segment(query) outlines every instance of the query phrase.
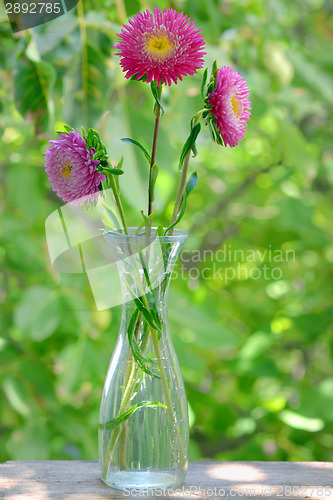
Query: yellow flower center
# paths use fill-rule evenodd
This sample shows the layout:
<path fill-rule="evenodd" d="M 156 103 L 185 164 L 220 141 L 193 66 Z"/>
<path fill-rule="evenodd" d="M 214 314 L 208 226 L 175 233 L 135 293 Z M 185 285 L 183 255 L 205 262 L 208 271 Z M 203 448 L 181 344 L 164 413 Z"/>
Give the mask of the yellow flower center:
<path fill-rule="evenodd" d="M 237 119 L 240 116 L 241 112 L 241 107 L 239 102 L 236 96 L 237 95 L 233 95 L 230 101 L 232 105 L 233 111 Z"/>
<path fill-rule="evenodd" d="M 66 164 L 63 168 L 61 172 L 61 174 L 63 177 L 70 178 L 71 174 L 72 166 L 70 164 Z"/>
<path fill-rule="evenodd" d="M 158 60 L 163 60 L 169 55 L 173 48 L 173 43 L 167 38 L 165 34 L 161 32 L 157 35 L 151 34 L 147 40 L 145 44 L 145 48 L 149 55 Z"/>

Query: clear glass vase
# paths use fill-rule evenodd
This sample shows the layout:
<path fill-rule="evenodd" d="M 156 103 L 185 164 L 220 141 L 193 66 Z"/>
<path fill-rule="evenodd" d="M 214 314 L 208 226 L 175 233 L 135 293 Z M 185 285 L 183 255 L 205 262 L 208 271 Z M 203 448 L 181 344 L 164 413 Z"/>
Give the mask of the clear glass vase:
<path fill-rule="evenodd" d="M 170 488 L 182 484 L 188 468 L 188 422 L 187 403 L 184 385 L 178 361 L 170 336 L 167 313 L 168 292 L 173 268 L 189 233 L 175 229 L 172 236 L 156 236 L 156 229 L 151 229 L 149 236 L 143 234 L 135 235 L 135 229 L 129 229 L 129 235 L 113 232 L 103 233 L 116 262 L 121 281 L 123 300 L 122 319 L 118 338 L 107 373 L 101 403 L 99 425 L 99 458 L 103 481 L 111 487 L 139 489 L 144 488 Z"/>

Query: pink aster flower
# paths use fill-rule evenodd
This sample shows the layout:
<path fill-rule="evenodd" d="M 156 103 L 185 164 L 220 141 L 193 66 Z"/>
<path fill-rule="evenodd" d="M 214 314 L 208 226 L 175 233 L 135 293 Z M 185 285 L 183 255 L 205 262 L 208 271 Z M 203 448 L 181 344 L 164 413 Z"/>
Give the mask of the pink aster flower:
<path fill-rule="evenodd" d="M 215 138 L 220 144 L 228 145 L 232 147 L 236 146 L 243 137 L 246 131 L 247 121 L 250 117 L 251 104 L 249 100 L 249 91 L 245 82 L 239 74 L 230 67 L 226 66 L 216 71 L 212 78 L 214 85 L 214 89 L 208 95 L 206 99 L 206 106 L 210 113 L 209 118 L 211 124 L 214 128 L 213 135 L 218 134 Z"/>
<path fill-rule="evenodd" d="M 184 76 L 194 74 L 198 68 L 202 68 L 204 63 L 203 57 L 204 40 L 194 24 L 183 12 L 179 13 L 172 9 L 164 9 L 163 13 L 159 8 L 154 8 L 154 15 L 147 10 L 134 16 L 118 35 L 121 40 L 115 48 L 120 51 L 115 54 L 121 56 L 121 65 L 127 79 L 134 77 L 138 80 L 143 77 L 147 77 L 147 83 L 157 81 L 159 86 L 163 83 L 170 86 L 173 80 L 174 84 Z"/>
<path fill-rule="evenodd" d="M 95 168 L 101 162 L 98 160 L 93 160 L 92 158 L 96 150 L 92 147 L 88 150 L 86 141 L 79 132 L 71 131 L 67 133 L 58 134 L 58 139 L 49 141 L 51 145 L 47 147 L 45 158 L 45 165 L 49 180 L 52 184 L 52 188 L 65 202 L 73 202 L 74 205 L 82 205 L 84 201 L 95 201 L 98 197 L 98 186 L 100 182 L 106 180 L 105 176 Z"/>

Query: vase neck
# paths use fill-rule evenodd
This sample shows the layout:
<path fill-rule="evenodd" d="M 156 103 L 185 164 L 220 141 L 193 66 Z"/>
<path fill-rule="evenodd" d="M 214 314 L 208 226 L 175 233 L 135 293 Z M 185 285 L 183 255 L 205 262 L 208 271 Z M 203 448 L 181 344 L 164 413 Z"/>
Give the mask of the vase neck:
<path fill-rule="evenodd" d="M 162 309 L 167 300 L 168 291 L 174 267 L 183 246 L 187 238 L 187 233 L 180 231 L 175 231 L 174 235 L 165 237 L 155 236 L 153 232 L 151 236 L 130 234 L 126 235 L 112 232 L 104 234 L 116 261 L 121 283 L 124 304 L 143 297 L 145 301 L 153 300 L 158 309 Z"/>

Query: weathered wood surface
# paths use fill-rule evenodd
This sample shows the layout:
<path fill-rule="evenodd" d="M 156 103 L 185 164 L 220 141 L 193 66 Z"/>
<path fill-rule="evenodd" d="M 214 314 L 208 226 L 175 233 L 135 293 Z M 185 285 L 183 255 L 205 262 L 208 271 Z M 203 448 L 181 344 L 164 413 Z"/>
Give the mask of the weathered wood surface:
<path fill-rule="evenodd" d="M 145 490 L 140 492 L 120 491 L 108 487 L 100 480 L 98 463 L 88 461 L 18 461 L 0 464 L 0 498 L 11 500 L 112 500 L 128 498 L 159 498 L 216 499 L 250 498 L 254 500 L 261 499 L 289 499 L 293 498 L 310 500 L 315 499 L 333 499 L 333 463 L 317 462 L 199 462 L 190 464 L 188 475 L 184 485 L 172 490 L 162 490 L 152 493 Z"/>

